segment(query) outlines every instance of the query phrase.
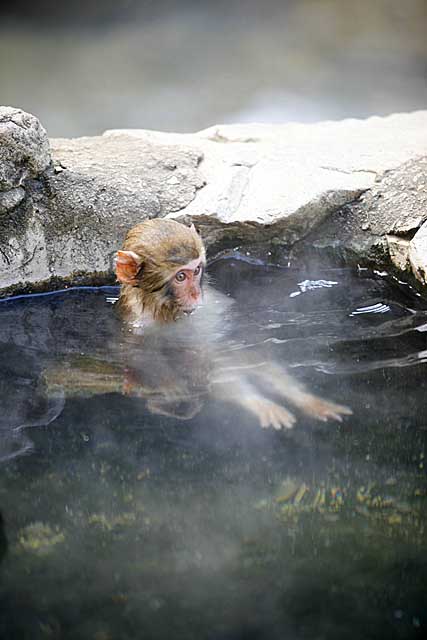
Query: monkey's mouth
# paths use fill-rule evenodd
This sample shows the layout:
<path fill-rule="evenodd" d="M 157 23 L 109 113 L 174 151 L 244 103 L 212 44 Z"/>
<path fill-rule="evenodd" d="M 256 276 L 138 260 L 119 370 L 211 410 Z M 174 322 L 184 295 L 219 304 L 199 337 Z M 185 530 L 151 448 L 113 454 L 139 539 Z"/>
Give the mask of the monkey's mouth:
<path fill-rule="evenodd" d="M 198 303 L 191 306 L 186 306 L 181 308 L 182 315 L 189 316 L 193 314 L 200 308 L 201 304 L 199 303 Z"/>

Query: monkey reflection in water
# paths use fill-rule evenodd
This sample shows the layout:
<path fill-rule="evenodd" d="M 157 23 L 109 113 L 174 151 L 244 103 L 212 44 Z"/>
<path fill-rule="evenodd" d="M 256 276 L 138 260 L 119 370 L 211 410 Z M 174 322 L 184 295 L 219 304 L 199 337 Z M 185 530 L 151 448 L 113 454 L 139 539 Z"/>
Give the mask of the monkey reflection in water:
<path fill-rule="evenodd" d="M 203 283 L 206 259 L 203 243 L 193 225 L 189 227 L 172 220 L 155 219 L 143 222 L 129 231 L 122 249 L 116 255 L 116 276 L 122 287 L 117 307 L 122 321 L 122 332 L 116 346 L 111 349 L 111 361 L 93 358 L 77 359 L 47 375 L 51 382 L 62 385 L 68 393 L 88 394 L 112 391 L 143 398 L 151 412 L 186 419 L 192 418 L 202 408 L 206 395 L 239 405 L 254 415 L 262 427 L 291 428 L 295 422 L 295 416 L 288 408 L 265 395 L 266 391 L 307 415 L 322 421 L 331 419 L 341 421 L 342 416 L 352 414 L 348 407 L 325 400 L 309 392 L 280 366 L 255 355 L 241 355 L 241 350 L 232 350 L 226 338 L 226 317 L 230 311 L 231 300 Z M 197 313 L 192 314 L 203 302 L 203 306 Z"/>

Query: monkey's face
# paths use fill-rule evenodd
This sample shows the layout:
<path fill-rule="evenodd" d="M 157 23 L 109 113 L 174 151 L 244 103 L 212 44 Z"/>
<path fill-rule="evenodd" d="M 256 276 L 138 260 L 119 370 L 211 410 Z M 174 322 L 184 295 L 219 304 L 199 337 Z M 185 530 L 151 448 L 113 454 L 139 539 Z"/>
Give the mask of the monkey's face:
<path fill-rule="evenodd" d="M 172 220 L 156 219 L 145 221 L 128 232 L 123 249 L 117 252 L 116 263 L 116 274 L 119 281 L 123 286 L 121 293 L 121 309 L 124 314 L 134 318 L 141 314 L 156 321 L 167 322 L 194 311 L 201 301 L 201 286 L 206 254 L 203 243 L 194 226 L 189 227 Z"/>
<path fill-rule="evenodd" d="M 167 292 L 173 299 L 178 308 L 184 313 L 189 314 L 193 312 L 201 302 L 202 298 L 202 289 L 201 285 L 203 272 L 203 264 L 202 259 L 198 258 L 179 268 L 173 274 L 168 283 Z"/>
<path fill-rule="evenodd" d="M 166 321 L 175 320 L 183 314 L 191 314 L 202 301 L 202 281 L 204 266 L 204 254 L 183 265 L 176 266 L 165 262 L 161 265 L 150 262 L 142 262 L 140 256 L 131 251 L 117 251 L 116 274 L 119 281 L 139 294 L 142 307 L 136 306 L 146 315 L 151 316 L 153 320 Z M 137 310 L 133 315 L 138 315 Z"/>

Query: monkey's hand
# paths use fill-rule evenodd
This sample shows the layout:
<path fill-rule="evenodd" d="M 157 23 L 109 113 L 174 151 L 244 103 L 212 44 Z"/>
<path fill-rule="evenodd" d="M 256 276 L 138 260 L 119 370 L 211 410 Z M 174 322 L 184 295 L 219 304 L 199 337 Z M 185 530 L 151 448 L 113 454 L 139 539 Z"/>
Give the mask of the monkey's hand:
<path fill-rule="evenodd" d="M 315 418 L 316 419 L 325 422 L 332 419 L 342 423 L 342 416 L 348 415 L 352 415 L 352 411 L 349 407 L 325 400 L 315 395 L 308 393 L 302 393 L 300 398 L 298 400 L 298 406 L 305 414 Z"/>
<path fill-rule="evenodd" d="M 262 428 L 267 428 L 272 427 L 277 430 L 284 428 L 289 429 L 293 427 L 296 421 L 295 416 L 284 407 L 264 397 L 241 375 L 235 376 L 226 371 L 218 371 L 216 376 L 212 381 L 213 385 L 212 390 L 215 396 L 243 407 L 257 417 Z"/>
<path fill-rule="evenodd" d="M 247 397 L 242 403 L 244 407 L 254 414 L 255 414 L 259 421 L 262 428 L 267 428 L 272 427 L 277 430 L 284 428 L 291 429 L 294 425 L 296 420 L 295 416 L 284 407 L 272 401 L 261 396 L 257 395 L 258 396 Z"/>
<path fill-rule="evenodd" d="M 268 385 L 274 392 L 282 396 L 292 405 L 307 415 L 313 417 L 318 420 L 325 422 L 331 419 L 342 422 L 343 416 L 352 415 L 352 411 L 349 407 L 325 400 L 307 391 L 305 387 L 286 372 L 285 369 L 274 363 L 269 363 L 260 368 L 251 370 L 261 381 L 264 385 Z"/>

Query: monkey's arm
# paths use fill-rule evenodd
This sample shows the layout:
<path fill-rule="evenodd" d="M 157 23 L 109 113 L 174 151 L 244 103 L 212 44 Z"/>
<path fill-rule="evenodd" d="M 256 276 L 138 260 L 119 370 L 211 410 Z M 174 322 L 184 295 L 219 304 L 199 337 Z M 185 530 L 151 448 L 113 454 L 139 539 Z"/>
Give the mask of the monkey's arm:
<path fill-rule="evenodd" d="M 304 413 L 319 420 L 324 421 L 331 419 L 341 422 L 344 415 L 351 415 L 352 411 L 349 407 L 326 400 L 307 391 L 304 386 L 287 373 L 283 368 L 276 364 L 272 363 L 266 363 L 261 367 L 255 368 L 250 372 L 259 379 L 261 383 L 267 386 L 274 392 L 284 398 Z"/>
<path fill-rule="evenodd" d="M 143 399 L 147 402 L 147 408 L 153 413 L 171 416 L 180 419 L 190 419 L 199 412 L 203 403 L 203 399 L 198 392 L 185 385 L 185 379 L 170 375 L 166 375 L 172 370 L 168 368 L 162 377 L 162 369 L 158 362 L 158 381 L 149 378 L 145 381 L 142 372 L 130 368 L 93 357 L 83 356 L 78 356 L 46 371 L 43 376 L 49 393 L 54 394 L 59 387 L 67 397 L 85 397 L 108 393 L 116 393 Z"/>
<path fill-rule="evenodd" d="M 105 393 L 119 392 L 124 393 L 124 370 L 120 367 L 93 357 L 84 357 L 80 356 L 64 362 L 57 366 L 48 368 L 43 375 L 48 391 L 58 387 L 62 388 L 66 396 L 90 396 Z"/>

